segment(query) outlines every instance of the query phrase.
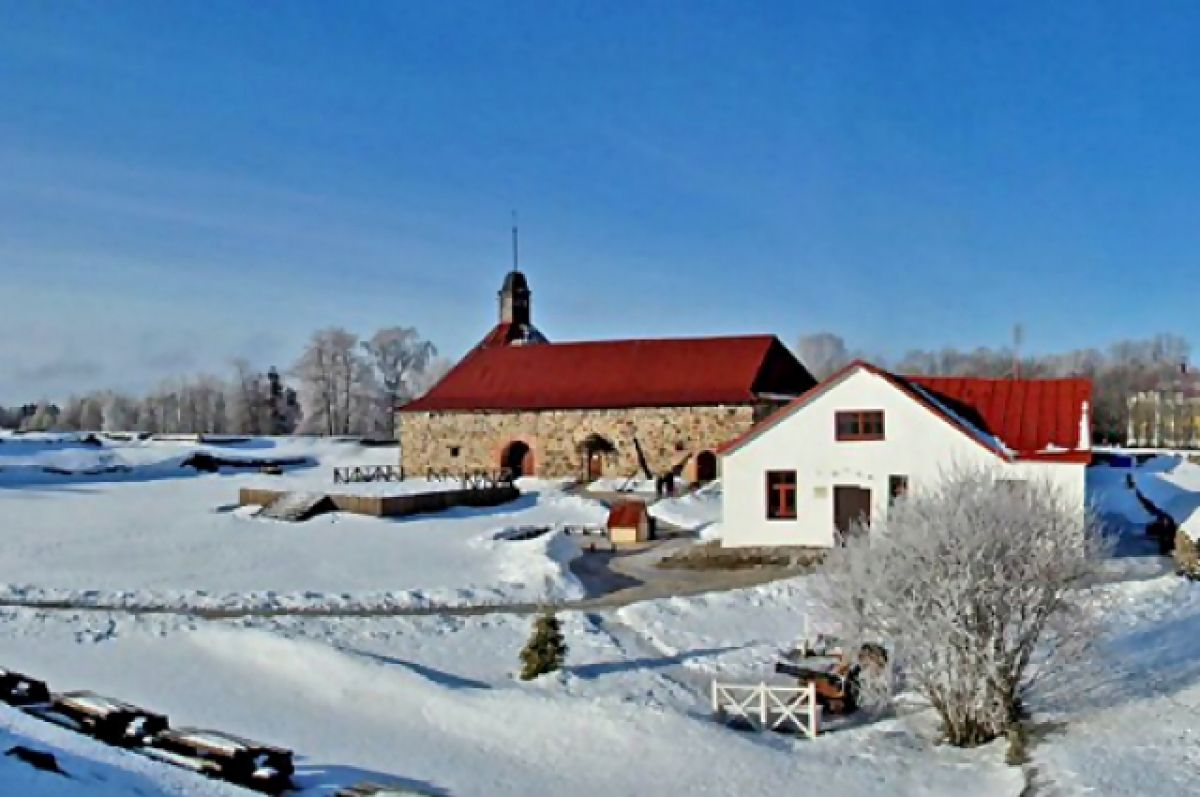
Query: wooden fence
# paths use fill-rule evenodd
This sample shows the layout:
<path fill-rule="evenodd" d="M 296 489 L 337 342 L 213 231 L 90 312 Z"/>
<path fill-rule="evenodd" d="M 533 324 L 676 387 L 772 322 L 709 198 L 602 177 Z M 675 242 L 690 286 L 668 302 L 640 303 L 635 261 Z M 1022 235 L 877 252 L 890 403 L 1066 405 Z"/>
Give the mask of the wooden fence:
<path fill-rule="evenodd" d="M 498 470 L 477 470 L 454 472 L 456 471 L 428 469 L 426 476 L 428 481 L 455 481 L 460 483 L 464 489 L 492 489 L 500 487 L 512 487 L 514 479 L 512 471 L 506 468 Z"/>
<path fill-rule="evenodd" d="M 392 465 L 374 465 L 372 466 L 350 466 L 333 468 L 333 483 L 340 484 L 386 482 L 399 482 L 404 481 L 404 472 L 401 467 Z"/>
<path fill-rule="evenodd" d="M 725 723 L 747 725 L 761 733 L 769 730 L 801 733 L 811 739 L 817 737 L 819 717 L 815 687 L 811 684 L 801 687 L 774 686 L 765 684 L 740 684 L 722 683 L 714 680 L 711 687 L 712 711 Z"/>

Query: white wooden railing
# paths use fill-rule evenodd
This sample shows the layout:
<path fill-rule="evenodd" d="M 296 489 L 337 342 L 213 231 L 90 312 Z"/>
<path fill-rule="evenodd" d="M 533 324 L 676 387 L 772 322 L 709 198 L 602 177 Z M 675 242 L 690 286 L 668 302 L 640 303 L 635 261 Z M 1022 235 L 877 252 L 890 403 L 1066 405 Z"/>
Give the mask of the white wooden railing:
<path fill-rule="evenodd" d="M 711 688 L 712 710 L 723 722 L 736 722 L 746 724 L 761 732 L 772 730 L 797 732 L 814 739 L 818 733 L 819 711 L 816 701 L 815 687 L 811 684 L 801 687 L 774 686 L 763 683 L 755 684 L 741 684 L 723 683 L 713 680 Z"/>

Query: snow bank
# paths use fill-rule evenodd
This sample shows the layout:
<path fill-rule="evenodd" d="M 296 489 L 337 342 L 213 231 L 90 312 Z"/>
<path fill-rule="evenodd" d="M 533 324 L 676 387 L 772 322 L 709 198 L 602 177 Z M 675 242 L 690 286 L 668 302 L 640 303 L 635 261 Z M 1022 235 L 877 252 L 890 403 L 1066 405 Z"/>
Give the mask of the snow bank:
<path fill-rule="evenodd" d="M 635 494 L 656 494 L 656 480 L 638 477 L 630 478 L 626 477 L 620 478 L 611 478 L 607 477 L 593 481 L 587 485 L 587 489 L 592 492 L 625 492 Z"/>
<path fill-rule="evenodd" d="M 297 779 L 301 795 L 325 795 L 354 781 L 398 782 L 420 792 L 497 797 L 585 793 L 599 797 L 647 793 L 777 795 L 809 782 L 845 797 L 865 797 L 886 791 L 905 795 L 1011 797 L 1021 791 L 1020 771 L 1000 764 L 1001 750 L 953 751 L 921 739 L 898 720 L 851 729 L 810 741 L 733 731 L 707 718 L 705 683 L 690 684 L 680 664 L 710 657 L 719 640 L 753 635 L 731 628 L 732 615 L 719 613 L 721 625 L 708 634 L 696 627 L 698 648 L 688 645 L 667 656 L 609 615 L 569 613 L 562 617 L 570 652 L 566 671 L 528 683 L 516 680 L 517 652 L 529 633 L 529 617 L 432 618 L 372 621 L 248 621 L 201 625 L 159 618 L 48 617 L 24 611 L 0 626 L 0 659 L 17 659 L 55 684 L 83 684 L 168 713 L 178 723 L 218 728 L 295 749 L 299 765 Z M 710 611 L 693 615 L 702 624 Z M 759 626 L 763 638 L 775 632 Z"/>
<path fill-rule="evenodd" d="M 697 532 L 720 520 L 722 495 L 720 482 L 714 482 L 696 491 L 679 497 L 660 500 L 650 506 L 649 512 L 652 516 L 672 526 L 687 531 Z"/>
<path fill-rule="evenodd" d="M 252 441 L 242 447 L 253 453 L 311 457 L 320 465 L 274 478 L 241 473 L 199 474 L 174 464 L 195 446 L 157 442 L 119 444 L 112 449 L 80 449 L 77 464 L 95 464 L 98 456 L 111 454 L 142 463 L 126 478 L 57 478 L 52 481 L 6 483 L 0 472 L 0 513 L 5 519 L 5 547 L 0 562 L 0 598 L 139 607 L 229 609 L 338 608 L 388 608 L 542 601 L 578 594 L 578 586 L 569 572 L 570 550 L 508 544 L 502 550 L 478 543 L 505 526 L 602 524 L 606 511 L 598 501 L 563 494 L 550 483 L 507 504 L 391 519 L 330 513 L 299 524 L 262 521 L 234 508 L 240 486 L 265 482 L 279 489 L 299 489 L 318 475 L 329 488 L 332 463 L 366 463 L 395 458 L 395 449 L 365 448 L 356 444 L 301 439 Z M 9 451 L 5 442 L 0 460 L 22 458 L 40 465 L 58 451 Z M 171 475 L 146 479 L 146 472 L 166 462 Z"/>
<path fill-rule="evenodd" d="M 1144 526 L 1153 519 L 1138 500 L 1134 491 L 1130 486 L 1129 479 L 1137 472 L 1132 468 L 1101 466 L 1094 466 L 1086 469 L 1086 489 L 1089 503 L 1097 514 L 1104 516 L 1114 516 L 1137 526 Z"/>
<path fill-rule="evenodd" d="M 1168 514 L 1180 525 L 1188 523 L 1200 507 L 1200 467 L 1181 456 L 1157 456 L 1143 463 L 1137 470 L 1136 480 L 1139 490 L 1153 503 Z M 1197 525 L 1192 521 L 1189 527 Z"/>

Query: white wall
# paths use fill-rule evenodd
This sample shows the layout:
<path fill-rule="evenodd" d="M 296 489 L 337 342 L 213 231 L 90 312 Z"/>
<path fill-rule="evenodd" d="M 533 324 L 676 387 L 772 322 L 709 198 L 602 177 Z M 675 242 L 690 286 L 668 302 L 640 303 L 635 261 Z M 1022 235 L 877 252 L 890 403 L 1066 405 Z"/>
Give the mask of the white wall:
<path fill-rule="evenodd" d="M 943 475 L 957 468 L 1000 467 L 1010 471 L 1013 479 L 1047 478 L 1079 497 L 1080 512 L 1084 501 L 1084 466 L 1080 464 L 1007 462 L 882 378 L 866 370 L 856 370 L 780 422 L 724 456 L 722 464 L 723 499 L 722 540 L 728 546 L 781 545 L 830 546 L 834 544 L 833 486 L 843 484 L 871 489 L 873 523 L 886 516 L 890 475 L 905 475 L 914 493 L 936 484 Z M 766 471 L 794 469 L 797 473 L 797 518 L 793 520 L 769 520 L 766 516 Z M 881 441 L 835 441 L 835 413 L 840 410 L 883 410 L 885 417 L 885 439 Z"/>

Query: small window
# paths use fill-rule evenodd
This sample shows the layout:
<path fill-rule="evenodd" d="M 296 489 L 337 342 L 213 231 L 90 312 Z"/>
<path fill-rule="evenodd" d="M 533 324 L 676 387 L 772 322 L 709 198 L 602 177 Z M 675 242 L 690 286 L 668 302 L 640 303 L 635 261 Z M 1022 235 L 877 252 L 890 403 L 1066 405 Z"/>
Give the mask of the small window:
<path fill-rule="evenodd" d="M 797 518 L 797 482 L 796 471 L 768 471 L 766 475 L 766 495 L 767 519 L 776 519 L 789 520 Z"/>
<path fill-rule="evenodd" d="M 884 412 L 877 410 L 870 411 L 841 411 L 836 413 L 835 418 L 836 440 L 841 441 L 878 440 L 884 440 Z"/>
<path fill-rule="evenodd" d="M 889 478 L 889 505 L 908 494 L 908 477 L 905 475 L 891 475 Z"/>
<path fill-rule="evenodd" d="M 452 458 L 456 458 L 460 456 L 460 446 L 449 446 L 449 453 Z"/>

